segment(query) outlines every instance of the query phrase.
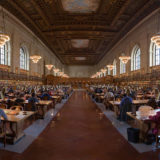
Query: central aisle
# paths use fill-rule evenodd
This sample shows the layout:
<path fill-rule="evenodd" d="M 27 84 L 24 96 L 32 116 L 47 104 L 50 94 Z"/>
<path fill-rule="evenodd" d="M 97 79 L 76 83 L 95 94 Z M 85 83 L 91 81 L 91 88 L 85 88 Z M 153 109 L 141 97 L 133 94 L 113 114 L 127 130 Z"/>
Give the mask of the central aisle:
<path fill-rule="evenodd" d="M 66 160 L 125 160 L 147 160 L 151 159 L 152 154 L 152 153 L 145 154 L 141 155 L 136 152 L 128 143 L 116 130 L 112 125 L 108 119 L 104 118 L 100 120 L 97 112 L 96 111 L 96 104 L 94 104 L 86 92 L 80 91 L 76 91 L 64 106 L 61 112 L 61 119 L 57 122 L 55 127 L 52 127 L 52 124 L 49 125 L 36 141 L 21 155 L 4 151 L 0 151 L 0 159 L 19 160 Z"/>

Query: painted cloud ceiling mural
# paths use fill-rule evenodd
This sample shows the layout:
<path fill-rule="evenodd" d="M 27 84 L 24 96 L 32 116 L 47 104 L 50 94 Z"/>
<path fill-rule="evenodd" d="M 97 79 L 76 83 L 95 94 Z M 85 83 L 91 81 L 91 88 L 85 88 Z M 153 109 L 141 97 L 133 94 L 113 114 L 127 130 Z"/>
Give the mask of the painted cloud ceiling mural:
<path fill-rule="evenodd" d="M 101 0 L 61 0 L 62 2 L 63 7 L 65 11 L 73 12 L 82 13 L 89 13 L 94 12 L 98 9 L 100 1 Z"/>
<path fill-rule="evenodd" d="M 87 39 L 75 39 L 71 40 L 71 43 L 74 48 L 87 48 L 89 44 L 89 40 Z"/>

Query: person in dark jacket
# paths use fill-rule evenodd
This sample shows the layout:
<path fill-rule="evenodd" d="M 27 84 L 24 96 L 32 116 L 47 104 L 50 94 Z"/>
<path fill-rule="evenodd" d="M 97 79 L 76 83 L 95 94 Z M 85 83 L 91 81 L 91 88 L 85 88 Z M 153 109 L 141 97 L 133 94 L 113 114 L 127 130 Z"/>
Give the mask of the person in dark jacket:
<path fill-rule="evenodd" d="M 47 93 L 49 92 L 44 92 L 40 98 L 43 100 L 50 100 L 51 98 L 51 96 Z"/>
<path fill-rule="evenodd" d="M 39 102 L 39 101 L 36 97 L 35 93 L 32 93 L 31 97 L 28 99 L 28 103 L 31 104 L 32 108 L 31 109 L 32 111 L 36 111 L 36 104 L 34 104 Z"/>
<path fill-rule="evenodd" d="M 131 106 L 132 108 L 132 98 L 128 96 L 126 95 L 128 94 L 124 94 L 124 96 L 122 100 L 121 99 L 120 108 L 120 115 L 119 120 L 124 121 L 128 120 L 127 119 L 127 117 L 126 112 L 130 112 L 132 110 Z"/>

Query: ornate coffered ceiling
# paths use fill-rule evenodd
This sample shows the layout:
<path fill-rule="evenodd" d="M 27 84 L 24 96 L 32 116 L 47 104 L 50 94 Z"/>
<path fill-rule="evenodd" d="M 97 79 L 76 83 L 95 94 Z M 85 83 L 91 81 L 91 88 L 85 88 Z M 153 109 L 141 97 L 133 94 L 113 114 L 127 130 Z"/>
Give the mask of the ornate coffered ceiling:
<path fill-rule="evenodd" d="M 160 3 L 159 0 L 0 0 L 0 4 L 18 18 L 36 34 L 57 56 L 61 61 L 63 63 L 69 65 L 93 65 L 98 63 L 103 57 L 111 47 L 142 19 L 156 9 L 160 7 Z M 74 57 L 86 57 L 82 60 L 78 60 Z"/>

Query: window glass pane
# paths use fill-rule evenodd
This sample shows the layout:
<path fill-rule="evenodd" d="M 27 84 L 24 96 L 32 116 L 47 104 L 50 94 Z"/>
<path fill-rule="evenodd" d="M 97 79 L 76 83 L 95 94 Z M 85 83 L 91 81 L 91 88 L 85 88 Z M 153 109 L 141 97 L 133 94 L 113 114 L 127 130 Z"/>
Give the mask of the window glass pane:
<path fill-rule="evenodd" d="M 156 45 L 155 50 L 155 65 L 160 65 L 160 47 L 159 49 Z"/>
<path fill-rule="evenodd" d="M 23 48 L 20 48 L 20 67 L 21 69 L 25 69 L 25 53 Z"/>
<path fill-rule="evenodd" d="M 5 45 L 4 45 L 0 47 L 0 64 L 5 64 Z"/>
<path fill-rule="evenodd" d="M 140 49 L 137 49 L 135 55 L 135 70 L 141 69 L 140 68 Z"/>
<path fill-rule="evenodd" d="M 122 74 L 126 72 L 126 65 L 124 64 L 120 61 L 120 74 Z"/>

